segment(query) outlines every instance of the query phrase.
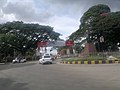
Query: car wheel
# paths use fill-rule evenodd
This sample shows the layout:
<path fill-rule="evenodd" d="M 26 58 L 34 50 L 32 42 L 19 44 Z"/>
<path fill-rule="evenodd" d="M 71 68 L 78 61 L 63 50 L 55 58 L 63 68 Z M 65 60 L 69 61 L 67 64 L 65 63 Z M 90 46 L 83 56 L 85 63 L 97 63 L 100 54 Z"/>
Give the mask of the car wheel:
<path fill-rule="evenodd" d="M 44 63 L 40 63 L 43 65 L 44 65 Z"/>

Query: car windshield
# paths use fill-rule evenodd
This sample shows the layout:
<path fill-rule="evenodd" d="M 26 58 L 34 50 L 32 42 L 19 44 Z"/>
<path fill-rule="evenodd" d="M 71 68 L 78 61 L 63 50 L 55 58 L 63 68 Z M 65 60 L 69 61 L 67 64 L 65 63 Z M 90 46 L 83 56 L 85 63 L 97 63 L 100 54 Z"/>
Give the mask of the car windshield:
<path fill-rule="evenodd" d="M 50 58 L 50 56 L 44 56 L 44 58 Z"/>

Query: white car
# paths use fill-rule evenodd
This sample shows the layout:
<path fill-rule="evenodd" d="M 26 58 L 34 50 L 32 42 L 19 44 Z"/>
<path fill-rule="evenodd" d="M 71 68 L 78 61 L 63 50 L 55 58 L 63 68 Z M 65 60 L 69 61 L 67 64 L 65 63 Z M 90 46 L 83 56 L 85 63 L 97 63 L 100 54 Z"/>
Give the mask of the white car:
<path fill-rule="evenodd" d="M 52 64 L 52 60 L 51 56 L 46 54 L 47 55 L 43 55 L 42 58 L 39 59 L 39 64 Z"/>
<path fill-rule="evenodd" d="M 16 58 L 13 60 L 12 59 L 12 63 L 21 63 L 26 62 L 26 59 L 22 59 L 20 60 Z"/>

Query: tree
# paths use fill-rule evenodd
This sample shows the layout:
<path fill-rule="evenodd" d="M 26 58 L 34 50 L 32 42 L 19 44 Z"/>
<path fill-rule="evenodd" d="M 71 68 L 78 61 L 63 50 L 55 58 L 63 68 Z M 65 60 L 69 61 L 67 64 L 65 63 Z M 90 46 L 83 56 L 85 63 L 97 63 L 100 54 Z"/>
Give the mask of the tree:
<path fill-rule="evenodd" d="M 99 18 L 101 14 L 106 13 L 110 13 L 110 9 L 107 5 L 99 4 L 94 6 L 93 6 L 90 8 L 89 8 L 87 12 L 85 12 L 80 21 L 81 23 L 80 27 L 78 31 L 80 31 L 80 32 L 82 36 L 84 35 L 89 43 L 89 40 L 91 42 L 90 38 L 90 34 L 94 31 L 92 31 L 93 26 L 92 28 L 91 24 L 95 19 Z"/>
<path fill-rule="evenodd" d="M 98 50 L 98 51 L 107 50 L 109 49 L 109 46 L 112 50 L 116 50 L 117 46 L 117 44 L 118 44 L 120 40 L 118 36 L 119 36 L 120 30 L 120 23 L 119 25 L 120 21 L 119 19 L 120 17 L 120 12 L 114 12 L 114 13 L 110 11 L 110 8 L 106 5 L 99 4 L 94 6 L 90 7 L 87 12 L 85 12 L 80 21 L 81 23 L 79 29 L 75 32 L 70 35 L 70 39 L 71 38 L 75 40 L 81 40 L 82 42 L 82 38 L 85 38 L 87 42 L 92 42 L 96 43 L 97 48 L 101 47 L 103 47 Z"/>
<path fill-rule="evenodd" d="M 115 13 L 110 13 L 106 16 L 102 16 L 99 18 L 94 20 L 91 24 L 92 28 L 93 27 L 92 29 L 94 33 L 92 33 L 91 37 L 92 35 L 92 40 L 95 41 L 99 41 L 100 43 L 100 37 L 103 36 L 104 38 L 104 43 L 106 47 L 109 47 L 105 49 L 109 50 L 107 49 L 116 50 L 117 48 L 117 44 L 120 43 L 120 37 L 119 39 L 120 33 L 120 18 L 119 20 L 120 16 L 120 12 L 113 12 Z"/>
<path fill-rule="evenodd" d="M 80 20 L 80 24 L 81 23 L 78 30 L 75 32 L 71 34 L 69 38 L 75 40 L 80 40 L 84 37 L 88 40 L 87 36 L 88 34 L 89 32 L 89 35 L 91 31 L 92 33 L 91 29 L 92 31 L 91 22 L 93 22 L 93 20 L 98 18 L 100 15 L 100 14 L 105 13 L 109 13 L 110 12 L 110 8 L 106 5 L 100 4 L 93 6 L 86 11 L 83 15 Z"/>
<path fill-rule="evenodd" d="M 54 31 L 53 32 L 53 27 L 48 26 L 44 26 L 37 24 L 29 24 L 18 21 L 14 21 L 12 22 L 8 22 L 4 24 L 1 24 L 0 27 L 0 41 L 1 45 L 0 48 L 3 48 L 1 49 L 2 51 L 0 53 L 4 52 L 5 54 L 5 48 L 7 48 L 6 50 L 8 51 L 9 49 L 16 50 L 18 52 L 19 52 L 24 55 L 27 51 L 31 49 L 35 49 L 36 47 L 37 42 L 40 41 L 50 41 L 54 40 L 53 41 L 58 39 L 60 35 L 60 34 Z"/>

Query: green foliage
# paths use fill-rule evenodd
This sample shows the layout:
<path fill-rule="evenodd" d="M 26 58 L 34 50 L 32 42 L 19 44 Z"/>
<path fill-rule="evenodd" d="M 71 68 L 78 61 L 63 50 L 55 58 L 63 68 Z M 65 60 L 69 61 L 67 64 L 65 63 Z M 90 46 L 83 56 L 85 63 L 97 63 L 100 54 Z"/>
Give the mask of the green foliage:
<path fill-rule="evenodd" d="M 82 38 L 86 38 L 87 43 L 88 42 L 92 42 L 96 43 L 97 50 L 99 48 L 98 52 L 99 51 L 105 50 L 108 51 L 110 49 L 114 51 L 117 50 L 117 44 L 120 43 L 120 37 L 119 39 L 120 33 L 120 12 L 111 12 L 109 7 L 106 5 L 99 4 L 94 6 L 93 6 L 86 11 L 82 17 L 80 21 L 81 23 L 79 29 L 75 32 L 70 35 L 70 39 L 79 40 L 83 41 L 82 40 Z M 100 39 L 102 36 L 104 39 L 102 42 Z"/>
<path fill-rule="evenodd" d="M 92 27 L 93 33 L 90 35 L 92 36 L 92 40 L 94 41 L 98 41 L 100 44 L 100 37 L 103 36 L 104 38 L 104 43 L 106 47 L 112 47 L 111 48 L 112 50 L 116 50 L 117 48 L 117 43 L 119 43 L 120 41 L 120 37 L 119 39 L 120 33 L 120 18 L 119 20 L 120 16 L 120 12 L 116 12 L 114 13 L 110 13 L 110 14 L 106 16 L 102 16 L 99 18 L 95 20 L 91 23 L 91 25 L 93 28 Z M 105 48 L 107 49 L 109 48 Z"/>
<path fill-rule="evenodd" d="M 99 4 L 97 5 L 96 5 L 88 9 L 89 10 L 85 12 L 80 21 L 81 23 L 79 30 L 81 33 L 81 34 L 85 35 L 87 41 L 90 42 L 91 42 L 90 35 L 93 31 L 92 30 L 93 27 L 91 25 L 92 22 L 97 19 L 101 17 L 99 16 L 104 13 L 110 13 L 110 8 L 106 5 Z"/>
<path fill-rule="evenodd" d="M 5 55 L 6 53 L 6 56 L 9 54 L 13 55 L 14 50 L 24 55 L 27 51 L 34 50 L 36 47 L 37 42 L 40 41 L 52 41 L 52 40 L 54 41 L 58 39 L 60 35 L 60 34 L 54 31 L 53 32 L 53 27 L 48 26 L 44 26 L 37 24 L 29 24 L 18 21 L 12 21 L 14 22 L 9 22 L 2 24 L 0 24 L 0 53 Z"/>
<path fill-rule="evenodd" d="M 101 14 L 105 13 L 109 13 L 110 12 L 110 8 L 106 5 L 100 4 L 93 6 L 86 11 L 82 17 L 80 21 L 82 25 L 83 24 L 84 24 L 88 22 L 88 23 L 92 21 L 95 17 L 97 17 Z"/>
<path fill-rule="evenodd" d="M 91 56 L 81 57 L 68 58 L 63 58 L 63 60 L 68 61 L 94 61 L 103 60 L 107 60 L 107 57 L 105 56 L 92 55 Z"/>

